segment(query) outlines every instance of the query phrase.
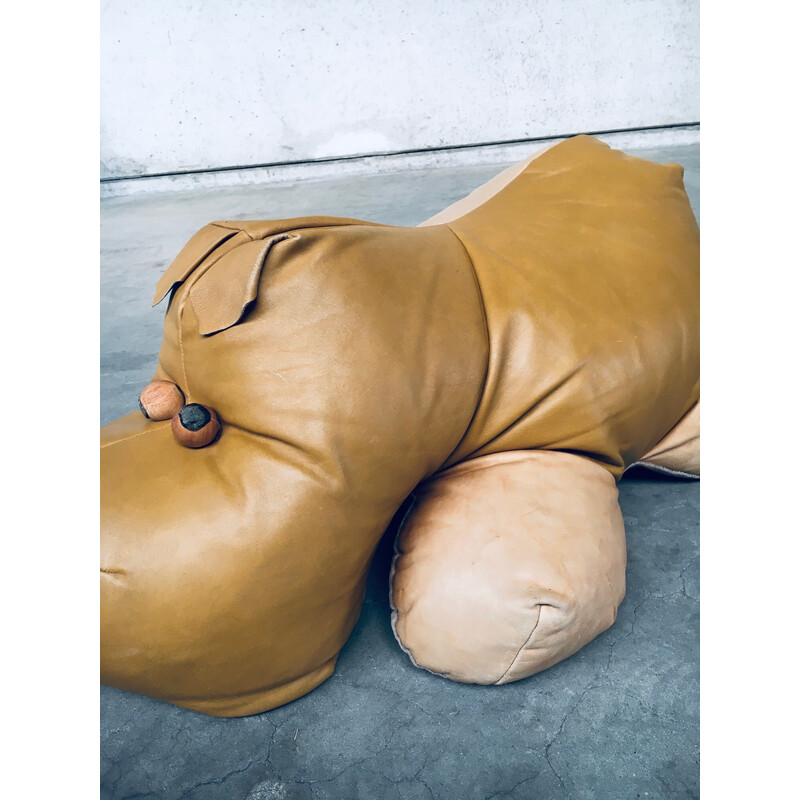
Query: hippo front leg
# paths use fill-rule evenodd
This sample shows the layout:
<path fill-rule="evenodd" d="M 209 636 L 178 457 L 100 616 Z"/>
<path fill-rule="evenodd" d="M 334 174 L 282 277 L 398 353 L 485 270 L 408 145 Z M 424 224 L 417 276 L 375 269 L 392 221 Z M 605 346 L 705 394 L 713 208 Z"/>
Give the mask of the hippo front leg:
<path fill-rule="evenodd" d="M 624 597 L 626 554 L 624 529 L 615 481 L 609 470 L 581 456 L 561 452 L 515 451 L 477 458 L 454 467 L 422 485 L 398 536 L 391 591 L 394 630 L 400 643 L 416 665 L 459 682 L 501 685 L 533 675 L 571 655 L 615 622 L 618 607 Z"/>

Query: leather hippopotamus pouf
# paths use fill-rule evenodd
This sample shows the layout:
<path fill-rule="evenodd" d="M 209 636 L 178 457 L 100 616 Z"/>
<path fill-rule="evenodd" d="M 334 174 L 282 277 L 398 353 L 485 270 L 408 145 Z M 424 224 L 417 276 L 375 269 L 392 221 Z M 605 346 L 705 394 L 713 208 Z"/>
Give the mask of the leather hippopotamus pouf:
<path fill-rule="evenodd" d="M 158 284 L 156 302 L 170 294 L 155 381 L 142 396 L 141 407 L 102 430 L 102 681 L 217 716 L 247 715 L 288 703 L 326 680 L 359 614 L 368 567 L 379 539 L 408 496 L 414 496 L 397 538 L 391 590 L 394 629 L 400 644 L 418 666 L 459 681 L 498 684 L 525 678 L 567 657 L 611 625 L 624 594 L 626 548 L 615 480 L 634 462 L 690 476 L 699 473 L 699 232 L 682 183 L 682 167 L 635 159 L 584 135 L 564 141 L 511 168 L 425 224 L 409 229 L 334 217 L 211 223 L 192 237 Z"/>

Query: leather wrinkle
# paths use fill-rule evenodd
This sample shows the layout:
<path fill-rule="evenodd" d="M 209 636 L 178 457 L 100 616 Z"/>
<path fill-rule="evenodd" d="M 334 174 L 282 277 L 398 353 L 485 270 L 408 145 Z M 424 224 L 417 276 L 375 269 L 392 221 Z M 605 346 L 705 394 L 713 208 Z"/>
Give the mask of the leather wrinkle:
<path fill-rule="evenodd" d="M 535 411 L 539 410 L 540 406 L 556 395 L 559 390 L 566 387 L 569 381 L 578 375 L 585 362 L 585 358 L 565 375 L 556 381 L 552 386 L 548 388 L 542 396 L 537 398 L 520 414 L 515 415 L 511 422 L 490 439 L 483 443 L 469 454 L 464 456 L 464 460 L 471 458 L 480 450 L 491 447 L 496 441 L 509 432 L 513 427 L 522 423 Z M 555 442 L 542 444 L 540 449 L 560 449 L 555 447 Z M 519 447 L 514 449 L 526 450 L 531 448 Z"/>

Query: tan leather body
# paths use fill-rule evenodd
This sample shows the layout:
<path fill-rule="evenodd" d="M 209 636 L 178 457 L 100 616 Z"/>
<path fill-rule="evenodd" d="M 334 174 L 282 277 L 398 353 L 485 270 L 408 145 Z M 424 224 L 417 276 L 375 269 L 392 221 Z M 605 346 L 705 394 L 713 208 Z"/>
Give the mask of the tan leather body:
<path fill-rule="evenodd" d="M 155 377 L 176 382 L 187 399 L 216 408 L 224 431 L 216 443 L 199 451 L 182 448 L 172 437 L 169 422 L 149 422 L 138 411 L 109 425 L 102 432 L 102 679 L 106 683 L 221 716 L 255 713 L 299 697 L 326 678 L 357 617 L 371 554 L 397 508 L 419 483 L 467 459 L 512 451 L 554 450 L 603 474 L 591 480 L 613 492 L 613 479 L 657 444 L 698 400 L 698 230 L 681 183 L 680 168 L 632 159 L 586 136 L 549 148 L 482 204 L 448 223 L 402 229 L 338 218 L 213 223 L 196 234 L 158 284 L 157 301 L 172 290 Z"/>
<path fill-rule="evenodd" d="M 583 454 L 608 466 L 618 478 L 626 465 L 639 459 L 695 404 L 699 396 L 699 231 L 682 183 L 682 167 L 661 165 L 624 155 L 589 137 L 578 137 L 546 150 L 509 184 L 478 207 L 448 224 L 461 240 L 475 267 L 488 320 L 489 368 L 480 403 L 470 428 L 448 465 L 467 457 L 523 448 L 565 450 Z"/>

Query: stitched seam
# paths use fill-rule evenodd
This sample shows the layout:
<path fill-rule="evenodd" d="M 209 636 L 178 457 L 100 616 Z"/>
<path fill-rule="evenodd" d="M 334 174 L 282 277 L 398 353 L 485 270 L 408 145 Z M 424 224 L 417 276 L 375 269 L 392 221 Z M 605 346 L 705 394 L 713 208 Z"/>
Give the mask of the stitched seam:
<path fill-rule="evenodd" d="M 454 453 L 458 451 L 472 427 L 474 421 L 481 406 L 486 388 L 491 361 L 491 342 L 485 302 L 476 267 L 465 245 L 456 232 L 447 224 L 443 225 L 450 231 L 461 247 L 470 266 L 475 283 L 484 323 L 486 338 L 486 368 L 475 408 L 462 436 L 456 446 L 442 463 L 447 463 Z"/>
<path fill-rule="evenodd" d="M 398 548 L 398 544 L 407 520 L 417 503 L 417 497 L 412 492 L 412 500 L 399 526 L 393 545 L 393 556 L 391 564 L 389 580 L 389 601 L 391 610 L 390 621 L 391 628 L 395 639 L 403 652 L 407 655 L 414 667 L 424 670 L 439 677 L 448 678 L 445 673 L 440 673 L 419 664 L 411 651 L 402 641 L 397 631 L 397 625 L 399 618 L 399 611 L 395 605 L 393 595 L 396 564 L 401 555 Z"/>
<path fill-rule="evenodd" d="M 658 449 L 669 436 L 674 432 L 697 407 L 700 401 L 699 395 L 696 400 L 680 417 L 659 439 L 652 443 L 642 452 L 637 460 L 630 463 L 626 469 L 639 464 L 645 464 L 644 460 L 645 456 L 651 457 L 657 455 L 662 455 L 677 447 L 681 446 L 681 444 L 671 446 L 665 450 L 659 451 Z M 700 438 L 699 433 L 682 443 L 682 445 Z"/>
<path fill-rule="evenodd" d="M 251 238 L 251 242 L 260 241 L 264 243 L 261 251 L 263 255 L 260 259 L 260 266 L 251 272 L 246 292 L 255 294 L 253 298 L 242 303 L 241 307 L 235 320 L 225 325 L 206 332 L 199 330 L 201 337 L 205 338 L 226 330 L 240 322 L 245 315 L 246 311 L 255 301 L 258 291 L 258 286 L 269 256 L 274 246 L 283 241 L 301 239 L 300 235 L 292 235 L 287 233 L 272 236 L 259 240 Z M 188 295 L 197 316 L 197 308 L 194 304 L 194 292 L 203 288 L 195 286 L 196 280 L 188 288 Z M 223 255 L 200 274 L 197 278 L 198 280 L 212 267 L 225 256 Z M 198 329 L 202 328 L 200 319 L 198 316 Z M 255 282 L 255 287 L 251 284 Z"/>
<path fill-rule="evenodd" d="M 186 372 L 185 356 L 184 351 L 182 324 L 183 312 L 188 294 L 187 292 L 187 296 L 183 299 L 177 315 L 178 340 L 180 353 L 184 387 L 185 387 L 185 399 L 188 405 L 191 401 L 191 392 L 188 384 L 188 380 Z"/>
<path fill-rule="evenodd" d="M 188 377 L 186 367 L 185 352 L 183 340 L 183 316 L 191 288 L 203 274 L 221 258 L 225 254 L 220 254 L 217 258 L 205 265 L 203 270 L 202 263 L 195 269 L 183 284 L 184 292 L 184 296 L 177 311 L 177 317 L 178 339 L 183 377 L 185 389 L 185 396 L 187 403 L 191 403 L 191 391 L 188 382 Z M 240 232 L 245 233 L 250 241 L 254 241 L 253 237 L 246 231 L 240 230 Z M 207 261 L 211 253 L 203 260 Z M 226 252 L 231 252 L 237 248 L 233 247 L 232 250 Z"/>
<path fill-rule="evenodd" d="M 101 450 L 114 445 L 129 441 L 138 437 L 165 429 L 169 425 L 163 425 L 156 428 L 152 428 L 133 435 L 100 445 Z"/>
<path fill-rule="evenodd" d="M 223 229 L 246 233 L 252 239 L 251 234 L 243 229 L 237 226 L 234 221 L 228 224 L 222 221 L 216 221 L 210 224 Z"/>
<path fill-rule="evenodd" d="M 701 475 L 669 468 L 643 461 L 637 461 L 629 465 L 625 470 L 626 473 L 631 467 L 640 466 L 655 472 L 678 477 L 682 477 L 694 479 L 699 479 Z"/>
<path fill-rule="evenodd" d="M 559 452 L 557 451 L 544 451 L 540 449 L 525 448 L 523 449 L 504 451 L 500 453 L 492 453 L 465 459 L 440 472 L 423 482 L 424 483 L 455 477 L 489 468 L 499 464 L 517 463 L 528 459 L 533 455 L 537 459 L 542 452 Z M 486 459 L 492 459 L 491 463 L 486 464 Z"/>
<path fill-rule="evenodd" d="M 279 684 L 250 690 L 245 690 L 231 694 L 217 695 L 213 697 L 170 695 L 163 698 L 172 703 L 202 703 L 213 707 L 216 704 L 240 700 L 246 700 L 277 691 L 298 683 L 309 676 L 320 672 L 332 662 L 336 662 L 339 655 L 338 651 L 317 667 L 303 674 Z"/>
<path fill-rule="evenodd" d="M 493 684 L 498 685 L 508 674 L 516 664 L 522 653 L 530 643 L 538 627 L 541 617 L 542 606 L 541 603 L 538 607 L 538 613 L 536 621 L 530 634 L 526 640 L 519 649 L 513 659 L 509 666 L 496 682 Z"/>
<path fill-rule="evenodd" d="M 161 293 L 157 290 L 161 283 L 170 273 L 175 265 L 175 261 L 173 261 L 161 277 L 156 286 L 156 294 L 157 300 L 154 298 L 153 306 L 160 304 L 167 295 L 187 280 L 194 270 L 206 259 L 210 256 L 220 247 L 226 242 L 230 240 L 235 234 L 231 233 L 220 241 L 209 250 L 199 261 L 195 261 L 195 265 L 187 271 L 181 270 L 182 277 L 179 279 L 174 279 L 168 287 Z M 213 226 L 218 227 L 215 223 L 210 223 L 207 227 Z M 227 228 L 223 228 L 223 230 L 234 230 Z"/>

